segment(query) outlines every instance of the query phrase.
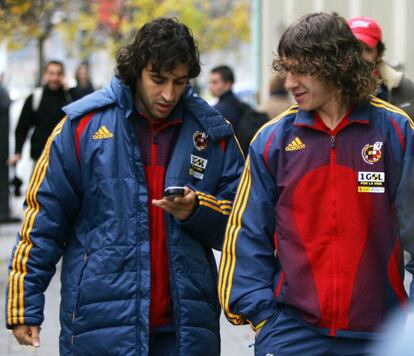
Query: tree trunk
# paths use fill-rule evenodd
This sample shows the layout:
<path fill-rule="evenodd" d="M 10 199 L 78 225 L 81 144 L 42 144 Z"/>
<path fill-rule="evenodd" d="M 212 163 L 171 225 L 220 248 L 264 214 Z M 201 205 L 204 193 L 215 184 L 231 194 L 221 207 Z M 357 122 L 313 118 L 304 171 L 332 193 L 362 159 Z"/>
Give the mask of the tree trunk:
<path fill-rule="evenodd" d="M 42 84 L 42 79 L 43 71 L 45 63 L 44 54 L 44 46 L 45 38 L 42 36 L 37 39 L 38 62 L 38 73 L 36 83 L 36 87 L 41 86 Z"/>

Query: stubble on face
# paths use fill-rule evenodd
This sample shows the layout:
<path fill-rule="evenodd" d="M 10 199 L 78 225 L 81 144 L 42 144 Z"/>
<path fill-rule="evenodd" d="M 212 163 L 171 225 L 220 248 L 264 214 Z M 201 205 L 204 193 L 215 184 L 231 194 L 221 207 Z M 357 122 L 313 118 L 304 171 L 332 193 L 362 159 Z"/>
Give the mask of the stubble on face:
<path fill-rule="evenodd" d="M 64 76 L 63 70 L 62 66 L 52 63 L 47 66 L 43 76 L 44 81 L 49 89 L 53 90 L 57 90 L 63 86 Z"/>
<path fill-rule="evenodd" d="M 147 65 L 143 70 L 140 77 L 137 82 L 136 94 L 135 97 L 136 103 L 142 112 L 152 121 L 161 121 L 166 119 L 170 114 L 180 99 L 184 91 L 189 79 L 189 69 L 187 64 L 178 64 L 172 71 L 159 73 L 152 70 L 151 66 Z"/>

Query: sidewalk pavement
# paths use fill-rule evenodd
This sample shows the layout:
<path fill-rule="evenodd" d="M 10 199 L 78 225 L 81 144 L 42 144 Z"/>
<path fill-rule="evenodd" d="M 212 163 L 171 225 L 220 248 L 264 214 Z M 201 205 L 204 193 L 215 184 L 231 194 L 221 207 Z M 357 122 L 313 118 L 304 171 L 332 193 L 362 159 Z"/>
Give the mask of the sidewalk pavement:
<path fill-rule="evenodd" d="M 40 336 L 41 347 L 38 349 L 31 347 L 19 345 L 15 340 L 10 331 L 5 328 L 5 289 L 7 281 L 7 273 L 8 265 L 12 249 L 16 239 L 16 234 L 20 227 L 20 224 L 11 224 L 9 225 L 0 225 L 0 356 L 22 356 L 26 355 L 47 356 L 55 356 L 59 355 L 58 346 L 59 328 L 59 314 L 58 316 L 60 290 L 58 273 L 54 276 L 45 296 L 46 300 L 45 319 Z"/>
<path fill-rule="evenodd" d="M 59 354 L 58 347 L 58 341 L 60 328 L 59 323 L 60 277 L 60 265 L 58 265 L 57 273 L 53 278 L 46 293 L 45 319 L 40 336 L 40 341 L 41 345 L 39 349 L 31 347 L 18 345 L 10 331 L 5 328 L 5 316 L 4 312 L 5 308 L 5 286 L 7 282 L 7 270 L 11 252 L 16 239 L 17 232 L 20 228 L 20 224 L 0 224 L 0 356 L 23 356 L 27 355 L 46 356 L 56 356 Z M 248 346 L 254 343 L 254 333 L 249 326 L 232 326 L 222 315 L 221 320 L 222 356 L 252 356 L 254 353 L 254 348 Z"/>

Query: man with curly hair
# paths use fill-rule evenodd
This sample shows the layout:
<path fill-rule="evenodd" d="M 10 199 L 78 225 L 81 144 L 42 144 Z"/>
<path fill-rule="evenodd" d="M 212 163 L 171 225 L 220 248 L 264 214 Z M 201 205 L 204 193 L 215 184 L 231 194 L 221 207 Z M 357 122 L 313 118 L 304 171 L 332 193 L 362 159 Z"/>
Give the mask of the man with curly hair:
<path fill-rule="evenodd" d="M 297 102 L 297 106 L 264 126 L 252 141 L 226 232 L 219 274 L 219 298 L 228 320 L 235 325 L 250 323 L 256 331 L 255 355 L 361 355 L 372 339 L 378 338 L 378 327 L 392 309 L 403 307 L 407 300 L 403 282 L 404 276 L 402 249 L 414 253 L 414 206 L 411 198 L 414 192 L 414 124 L 406 113 L 392 105 L 369 95 L 376 84 L 373 74 L 373 64 L 362 58 L 363 47 L 353 35 L 345 19 L 335 14 L 313 13 L 304 16 L 290 26 L 281 37 L 274 63 L 274 70 L 285 72 L 285 85 Z M 405 267 L 413 273 L 412 262 Z"/>
<path fill-rule="evenodd" d="M 137 33 L 132 43 L 119 50 L 116 73 L 110 85 L 64 108 L 68 116 L 56 126 L 36 166 L 26 198 L 25 220 L 13 251 L 7 291 L 7 324 L 20 344 L 39 346 L 39 333 L 43 318 L 44 294 L 59 260 L 63 255 L 60 320 L 61 324 L 60 355 L 220 355 L 219 319 L 220 307 L 217 295 L 217 270 L 212 248 L 221 250 L 226 225 L 239 177 L 244 163 L 230 124 L 203 100 L 194 94 L 188 82 L 200 74 L 199 51 L 189 28 L 176 19 L 160 18 L 145 24 Z M 166 196 L 165 187 L 176 195 Z"/>

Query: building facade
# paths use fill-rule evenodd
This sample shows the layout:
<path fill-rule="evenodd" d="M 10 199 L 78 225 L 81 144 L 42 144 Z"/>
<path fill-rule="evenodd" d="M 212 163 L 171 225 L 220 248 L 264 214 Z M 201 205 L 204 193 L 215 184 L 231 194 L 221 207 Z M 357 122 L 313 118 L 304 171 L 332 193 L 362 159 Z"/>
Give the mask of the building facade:
<path fill-rule="evenodd" d="M 346 18 L 357 16 L 368 16 L 374 18 L 382 28 L 384 42 L 386 47 L 384 59 L 391 64 L 401 66 L 408 77 L 414 80 L 414 21 L 414 1 L 405 0 L 276 0 L 252 0 L 252 8 L 257 10 L 253 12 L 257 29 L 255 40 L 259 42 L 255 53 L 256 65 L 256 86 L 259 90 L 260 101 L 267 99 L 269 82 L 272 72 L 271 65 L 274 51 L 277 47 L 279 38 L 288 25 L 304 14 L 317 11 L 336 12 Z"/>

